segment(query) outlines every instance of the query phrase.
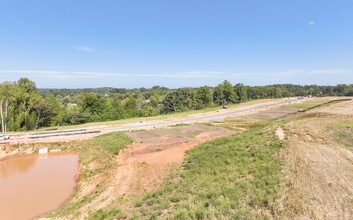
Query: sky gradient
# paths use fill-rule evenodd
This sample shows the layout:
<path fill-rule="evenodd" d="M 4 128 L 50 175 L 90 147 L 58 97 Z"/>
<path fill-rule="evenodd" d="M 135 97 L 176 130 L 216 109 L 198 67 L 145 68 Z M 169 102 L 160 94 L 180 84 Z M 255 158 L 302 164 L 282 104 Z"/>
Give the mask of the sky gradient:
<path fill-rule="evenodd" d="M 12 0 L 2 2 L 0 9 L 0 81 L 14 81 L 26 76 L 36 83 L 39 88 L 62 88 L 115 87 L 122 88 L 151 87 L 155 85 L 166 86 L 172 88 L 201 86 L 205 85 L 214 86 L 226 79 L 234 84 L 239 82 L 249 85 L 264 85 L 280 83 L 334 85 L 342 83 L 353 84 L 353 0 L 342 1 L 280 0 L 276 1 L 252 0 L 213 1 L 207 0 L 159 0 L 108 0 L 50 0 Z"/>

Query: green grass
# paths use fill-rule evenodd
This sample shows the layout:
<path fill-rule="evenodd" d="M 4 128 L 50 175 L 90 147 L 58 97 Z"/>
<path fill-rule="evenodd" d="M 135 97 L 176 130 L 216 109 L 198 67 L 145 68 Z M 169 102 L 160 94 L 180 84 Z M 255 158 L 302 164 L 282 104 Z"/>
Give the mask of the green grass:
<path fill-rule="evenodd" d="M 118 132 L 113 132 L 115 133 L 110 133 L 98 136 L 99 137 L 94 138 L 94 144 L 95 144 L 107 150 L 111 153 L 115 155 L 118 155 L 119 151 L 124 148 L 133 142 L 132 139 L 126 136 L 122 133 Z"/>
<path fill-rule="evenodd" d="M 105 211 L 101 209 L 99 210 L 91 215 L 90 215 L 88 219 L 91 220 L 111 220 L 121 218 L 122 218 L 125 216 L 121 213 L 123 212 L 119 209 L 112 209 L 108 211 Z"/>
<path fill-rule="evenodd" d="M 229 129 L 234 130 L 248 129 L 252 129 L 265 126 L 266 125 L 270 123 L 270 121 L 250 120 L 226 120 L 224 121 L 223 122 L 223 126 L 224 126 Z"/>
<path fill-rule="evenodd" d="M 180 124 L 170 125 L 167 127 L 177 127 L 184 126 L 188 126 L 191 124 L 187 124 L 181 123 Z"/>
<path fill-rule="evenodd" d="M 337 124 L 341 127 L 349 128 L 353 128 L 353 120 L 345 120 L 347 121 L 342 121 Z"/>
<path fill-rule="evenodd" d="M 188 155 L 184 162 L 180 173 L 173 177 L 157 190 L 146 194 L 142 200 L 135 202 L 136 213 L 135 217 L 139 218 L 182 219 L 242 219 L 270 217 L 275 211 L 278 194 L 282 163 L 276 156 L 281 146 L 281 142 L 274 137 L 273 130 L 268 126 L 247 131 L 241 134 L 218 139 L 201 144 L 188 151 Z M 272 139 L 271 145 L 267 143 Z"/>
<path fill-rule="evenodd" d="M 327 128 L 329 132 L 330 133 L 335 137 L 336 141 L 344 145 L 350 149 L 353 150 L 353 120 L 344 120 L 346 121 L 341 121 L 336 124 L 336 126 L 329 127 Z"/>
<path fill-rule="evenodd" d="M 315 106 L 319 104 L 317 103 L 305 102 L 303 103 L 296 103 L 283 106 L 285 107 L 289 107 L 297 109 L 301 109 L 305 110 Z"/>

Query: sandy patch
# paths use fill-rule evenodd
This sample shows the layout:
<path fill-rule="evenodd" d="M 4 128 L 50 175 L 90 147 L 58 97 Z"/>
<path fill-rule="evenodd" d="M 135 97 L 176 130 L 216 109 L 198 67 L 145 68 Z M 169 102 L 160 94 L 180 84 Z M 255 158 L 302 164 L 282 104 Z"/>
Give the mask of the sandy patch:
<path fill-rule="evenodd" d="M 280 127 L 278 127 L 276 131 L 276 134 L 280 140 L 283 140 L 285 137 L 284 130 Z"/>

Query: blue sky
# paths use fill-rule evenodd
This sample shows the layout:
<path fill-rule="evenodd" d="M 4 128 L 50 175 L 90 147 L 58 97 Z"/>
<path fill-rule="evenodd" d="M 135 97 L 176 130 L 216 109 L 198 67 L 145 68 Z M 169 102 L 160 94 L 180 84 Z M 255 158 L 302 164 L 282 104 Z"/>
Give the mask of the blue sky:
<path fill-rule="evenodd" d="M 234 0 L 230 1 L 220 0 L 158 0 L 94 0 L 30 0 L 2 0 L 0 8 L 0 81 L 14 81 L 25 76 L 36 82 L 39 88 L 80 88 L 109 86 L 130 88 L 160 85 L 172 88 L 207 85 L 214 86 L 226 79 L 234 84 L 239 82 L 249 85 L 263 85 L 280 83 L 334 85 L 340 83 L 353 84 L 353 1 L 303 0 Z"/>

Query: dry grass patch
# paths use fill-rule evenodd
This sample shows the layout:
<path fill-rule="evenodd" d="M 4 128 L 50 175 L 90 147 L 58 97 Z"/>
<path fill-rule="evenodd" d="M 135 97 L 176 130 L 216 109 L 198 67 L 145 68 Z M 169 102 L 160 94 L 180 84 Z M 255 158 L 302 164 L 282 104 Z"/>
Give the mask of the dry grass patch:
<path fill-rule="evenodd" d="M 288 142 L 281 151 L 281 157 L 285 160 L 286 164 L 284 171 L 285 177 L 284 181 L 281 186 L 281 191 L 282 197 L 280 200 L 281 207 L 276 214 L 280 218 L 296 218 L 300 219 L 304 218 L 317 219 L 349 219 L 353 217 L 353 184 L 353 154 L 335 141 L 327 132 L 326 127 L 334 125 L 337 121 L 342 120 L 343 116 L 333 114 L 336 112 L 326 113 L 317 112 L 300 115 L 289 120 L 284 126 Z"/>

